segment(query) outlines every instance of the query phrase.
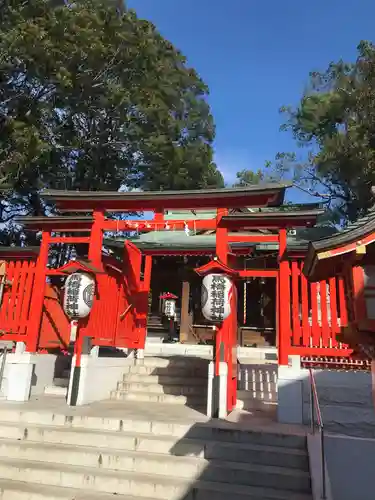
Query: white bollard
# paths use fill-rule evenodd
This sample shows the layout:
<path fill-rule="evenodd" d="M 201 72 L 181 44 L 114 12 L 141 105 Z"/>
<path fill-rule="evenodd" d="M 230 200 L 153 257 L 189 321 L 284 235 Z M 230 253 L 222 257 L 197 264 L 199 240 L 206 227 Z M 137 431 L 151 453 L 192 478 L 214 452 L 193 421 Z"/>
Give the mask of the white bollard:
<path fill-rule="evenodd" d="M 208 376 L 207 397 L 207 416 L 211 418 L 213 417 L 213 382 L 215 374 L 215 362 L 211 361 L 208 366 Z"/>
<path fill-rule="evenodd" d="M 220 362 L 219 365 L 219 416 L 218 414 L 219 419 L 225 419 L 227 416 L 227 394 L 228 372 L 228 366 L 226 362 Z"/>

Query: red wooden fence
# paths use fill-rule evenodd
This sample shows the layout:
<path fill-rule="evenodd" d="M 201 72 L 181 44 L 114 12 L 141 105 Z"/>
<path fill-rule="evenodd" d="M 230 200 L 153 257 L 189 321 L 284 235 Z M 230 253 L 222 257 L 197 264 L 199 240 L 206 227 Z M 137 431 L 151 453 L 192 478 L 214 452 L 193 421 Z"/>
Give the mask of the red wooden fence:
<path fill-rule="evenodd" d="M 315 283 L 308 282 L 302 271 L 303 261 L 293 261 L 289 263 L 290 270 L 291 309 L 290 320 L 290 330 L 282 333 L 287 336 L 288 350 L 289 354 L 297 354 L 303 356 L 350 356 L 352 351 L 347 345 L 337 341 L 337 335 L 343 327 L 348 324 L 348 317 L 343 278 L 339 276 Z"/>
<path fill-rule="evenodd" d="M 12 260 L 7 262 L 6 274 L 6 278 L 0 310 L 0 329 L 3 340 L 22 341 L 26 340 L 28 322 L 29 320 L 33 286 L 35 277 L 35 261 L 22 261 Z"/>

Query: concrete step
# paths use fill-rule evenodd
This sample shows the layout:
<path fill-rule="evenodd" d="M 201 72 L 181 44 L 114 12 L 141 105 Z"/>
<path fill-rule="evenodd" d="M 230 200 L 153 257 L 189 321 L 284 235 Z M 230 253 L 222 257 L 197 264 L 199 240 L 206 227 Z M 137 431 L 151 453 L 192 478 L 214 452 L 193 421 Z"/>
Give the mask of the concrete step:
<path fill-rule="evenodd" d="M 114 500 L 113 494 L 101 493 L 91 490 L 82 490 L 63 487 L 43 485 L 41 484 L 26 483 L 22 481 L 0 479 L 0 483 L 1 499 L 4 500 Z M 116 500 L 136 500 L 141 498 L 127 495 L 116 495 Z M 142 497 L 142 500 L 155 500 L 152 498 Z"/>
<path fill-rule="evenodd" d="M 134 373 L 132 369 L 129 374 L 124 374 L 123 381 L 127 383 L 142 383 L 147 382 L 152 384 L 171 385 L 186 385 L 187 383 L 191 386 L 207 386 L 207 377 L 189 377 L 183 376 L 183 377 L 164 375 L 155 375 Z"/>
<path fill-rule="evenodd" d="M 98 467 L 93 468 L 25 460 L 0 459 L 0 476 L 4 479 L 11 479 L 18 478 L 22 470 L 22 481 L 53 486 L 81 489 L 91 489 L 98 492 L 154 498 L 156 500 L 201 500 L 206 499 L 221 500 L 228 499 L 235 500 L 256 499 L 311 500 L 311 495 L 287 490 L 276 490 L 272 488 L 243 486 L 224 483 L 214 483 L 200 480 L 194 481 L 172 477 L 157 476 L 150 474 L 121 471 L 111 471 L 102 469 Z"/>
<path fill-rule="evenodd" d="M 3 438 L 0 442 L 0 459 L 8 459 L 31 461 L 38 457 L 40 462 L 55 464 L 73 465 L 103 470 L 112 470 L 139 473 L 151 473 L 156 476 L 163 476 L 170 477 L 172 470 L 175 477 L 193 480 L 200 480 L 252 486 L 266 486 L 281 489 L 303 492 L 309 492 L 311 488 L 309 473 L 301 470 L 274 466 L 215 460 L 206 460 L 201 458 L 164 455 L 146 452 L 133 452 L 114 449 L 102 449 L 90 446 L 86 447 L 71 445 L 36 443 L 29 441 L 16 441 Z"/>
<path fill-rule="evenodd" d="M 163 336 L 158 335 L 156 336 L 147 336 L 146 339 L 146 343 L 147 345 L 152 344 L 157 344 L 164 341 L 167 337 L 167 335 L 163 335 Z"/>
<path fill-rule="evenodd" d="M 205 408 L 206 404 L 206 396 L 203 394 L 202 396 L 196 395 L 189 396 L 183 395 L 162 394 L 148 392 L 145 387 L 145 391 L 130 392 L 124 391 L 111 391 L 110 399 L 119 400 L 123 400 L 143 402 L 154 403 L 187 405 L 196 407 Z"/>
<path fill-rule="evenodd" d="M 204 368 L 208 367 L 209 361 L 205 359 L 200 358 L 191 356 L 192 357 L 182 356 L 167 356 L 161 357 L 149 356 L 145 356 L 143 363 L 146 366 L 152 367 L 185 368 Z"/>
<path fill-rule="evenodd" d="M 47 385 L 44 390 L 44 394 L 46 395 L 53 396 L 57 396 L 66 397 L 67 395 L 68 390 L 68 386 L 64 387 L 55 385 Z"/>
<path fill-rule="evenodd" d="M 53 385 L 59 387 L 63 387 L 67 388 L 69 384 L 69 379 L 70 373 L 69 371 L 69 376 L 65 378 L 54 378 L 53 383 Z"/>
<path fill-rule="evenodd" d="M 25 442 L 44 443 L 53 445 L 60 444 L 82 446 L 82 447 L 91 446 L 100 449 L 116 449 L 120 451 L 159 453 L 159 456 L 165 455 L 203 458 L 207 460 L 226 460 L 236 462 L 270 465 L 300 469 L 308 472 L 308 462 L 306 450 L 277 446 L 237 442 L 224 442 L 217 440 L 210 440 L 186 437 L 161 436 L 149 434 L 130 432 L 101 431 L 84 428 L 74 428 L 62 426 L 34 425 L 21 425 L 0 422 L 0 439 L 10 439 Z"/>
<path fill-rule="evenodd" d="M 167 366 L 161 367 L 137 364 L 137 365 L 131 367 L 127 373 L 142 375 L 167 376 L 176 377 L 203 377 L 207 379 L 208 375 L 208 366 L 199 366 L 183 367 Z"/>
<path fill-rule="evenodd" d="M 120 436 L 122 432 L 140 433 L 160 437 L 184 438 L 245 444 L 266 445 L 305 450 L 307 441 L 306 435 L 289 434 L 277 432 L 261 431 L 257 429 L 242 428 L 231 422 L 218 422 L 209 420 L 200 422 L 184 420 L 167 420 L 142 418 L 134 414 L 125 414 L 121 419 L 117 417 L 104 417 L 100 415 L 61 414 L 50 411 L 37 411 L 13 409 L 10 404 L 9 409 L 3 409 L 0 414 L 1 424 L 16 426 L 21 425 L 27 430 L 31 425 L 52 426 L 62 429 L 76 429 L 83 432 L 87 430 L 100 432 L 115 431 Z M 151 413 L 154 411 L 149 407 Z"/>
<path fill-rule="evenodd" d="M 142 382 L 119 382 L 116 391 L 133 393 L 138 392 L 147 392 L 151 394 L 164 394 L 178 396 L 182 395 L 189 396 L 201 396 L 206 398 L 207 394 L 207 388 L 204 386 L 199 386 L 191 385 L 188 377 L 185 381 L 185 385 L 165 385 L 157 383 L 153 383 L 146 380 Z"/>

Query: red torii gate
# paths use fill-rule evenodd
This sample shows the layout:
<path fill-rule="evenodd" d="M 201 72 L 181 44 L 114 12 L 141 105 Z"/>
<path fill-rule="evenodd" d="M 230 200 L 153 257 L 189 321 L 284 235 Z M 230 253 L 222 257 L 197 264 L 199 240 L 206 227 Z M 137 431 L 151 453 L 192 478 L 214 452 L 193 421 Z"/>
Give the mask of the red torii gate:
<path fill-rule="evenodd" d="M 42 230 L 42 238 L 39 255 L 36 265 L 33 295 L 33 304 L 28 327 L 26 345 L 29 352 L 37 351 L 45 290 L 46 275 L 63 275 L 79 269 L 96 275 L 98 298 L 89 317 L 82 322 L 75 346 L 77 369 L 79 369 L 84 336 L 90 337 L 95 345 L 111 345 L 122 347 L 144 348 L 147 324 L 147 307 L 151 273 L 152 255 L 142 257 L 140 251 L 129 242 L 125 243 L 122 267 L 117 260 L 102 256 L 103 235 L 104 231 L 128 231 L 136 228 L 141 231 L 150 231 L 164 228 L 164 211 L 168 209 L 190 209 L 217 208 L 217 216 L 210 220 L 183 220 L 167 221 L 170 226 L 200 230 L 217 230 L 216 255 L 224 265 L 223 271 L 231 272 L 227 264 L 230 244 L 227 238 L 228 229 L 220 225 L 222 218 L 227 215 L 230 208 L 276 206 L 282 203 L 287 183 L 242 188 L 173 192 L 87 192 L 47 191 L 42 195 L 46 202 L 54 203 L 60 213 L 92 212 L 92 215 L 74 216 L 64 215 L 52 217 L 26 217 L 21 220 L 29 230 Z M 233 303 L 232 315 L 222 324 L 217 326 L 217 345 L 224 344 L 225 360 L 228 365 L 228 411 L 236 404 L 236 369 L 232 362 L 237 339 L 236 318 L 237 310 Z M 88 244 L 87 261 L 73 261 L 58 269 L 48 269 L 48 252 L 51 244 Z M 151 209 L 156 215 L 152 221 L 121 221 L 105 218 L 105 212 L 135 212 Z M 108 324 L 109 317 L 113 320 L 111 334 L 105 338 L 99 337 L 104 328 L 100 321 L 104 317 Z M 87 232 L 89 236 L 63 236 L 62 233 Z M 139 278 L 144 263 L 144 279 Z"/>
<path fill-rule="evenodd" d="M 292 335 L 290 298 L 295 287 L 293 277 L 291 290 L 291 268 L 287 258 L 286 237 L 288 228 L 313 226 L 321 210 L 252 212 L 242 215 L 230 215 L 229 208 L 280 206 L 288 183 L 227 189 L 171 192 L 93 192 L 47 191 L 42 194 L 46 201 L 54 204 L 60 213 L 92 213 L 80 216 L 62 215 L 47 217 L 25 217 L 20 220 L 29 230 L 42 231 L 42 239 L 38 258 L 35 267 L 32 295 L 32 307 L 30 311 L 25 339 L 28 352 L 36 352 L 40 346 L 40 337 L 47 276 L 65 275 L 78 270 L 85 271 L 96 276 L 97 286 L 97 299 L 88 318 L 81 321 L 75 349 L 78 372 L 84 337 L 90 337 L 94 345 L 143 349 L 146 337 L 148 296 L 152 269 L 152 254 L 142 255 L 138 248 L 129 242 L 125 242 L 122 262 L 102 254 L 104 231 L 150 231 L 165 228 L 164 211 L 168 209 L 188 209 L 217 208 L 217 216 L 210 220 L 168 220 L 168 225 L 183 229 L 209 230 L 216 229 L 216 259 L 196 271 L 202 275 L 208 272 L 222 272 L 235 278 L 260 277 L 275 277 L 277 284 L 277 293 L 279 364 L 286 364 L 292 351 L 291 341 Z M 237 316 L 236 297 L 232 296 L 232 313 L 223 323 L 217 325 L 215 353 L 216 366 L 215 373 L 219 375 L 219 361 L 225 361 L 228 367 L 227 400 L 228 412 L 236 405 L 236 374 Z M 248 243 L 275 242 L 279 244 L 279 269 L 237 269 L 235 256 L 231 251 L 231 244 L 239 241 Z M 47 268 L 49 249 L 51 244 L 87 244 L 87 259 L 71 261 L 57 269 Z M 153 220 L 120 221 L 106 218 L 105 212 L 134 212 L 152 209 L 155 215 Z M 241 235 L 229 234 L 229 230 L 233 231 L 259 228 L 277 230 L 274 234 L 254 235 Z M 87 236 L 63 236 L 74 232 L 87 233 Z"/>

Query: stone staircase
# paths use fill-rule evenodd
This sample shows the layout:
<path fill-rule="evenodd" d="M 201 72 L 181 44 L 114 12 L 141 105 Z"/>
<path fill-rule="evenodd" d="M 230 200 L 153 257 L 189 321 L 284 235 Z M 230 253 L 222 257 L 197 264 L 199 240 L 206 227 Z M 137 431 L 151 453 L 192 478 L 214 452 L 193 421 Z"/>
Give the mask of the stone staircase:
<path fill-rule="evenodd" d="M 306 448 L 306 436 L 286 434 L 276 430 L 269 431 L 249 429 L 240 423 L 209 421 L 193 421 L 187 418 L 174 418 L 171 405 L 148 403 L 140 410 L 139 404 L 108 402 L 104 407 L 99 404 L 86 410 L 82 408 L 65 413 L 43 407 L 38 411 L 35 407 L 2 405 L 0 409 L 0 496 L 2 500 L 133 500 L 301 500 L 312 500 L 308 458 Z"/>
<path fill-rule="evenodd" d="M 168 331 L 163 324 L 160 315 L 153 313 L 149 315 L 147 323 L 147 334 L 146 343 L 161 343 L 165 342 L 168 338 Z"/>
<path fill-rule="evenodd" d="M 209 360 L 196 357 L 184 357 L 176 356 L 162 357 L 146 356 L 141 364 L 138 363 L 130 367 L 118 384 L 116 389 L 111 394 L 111 399 L 155 403 L 179 404 L 188 406 L 205 412 L 207 404 L 207 388 L 208 366 Z"/>

